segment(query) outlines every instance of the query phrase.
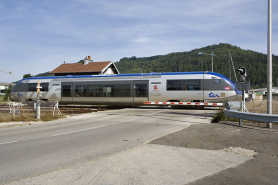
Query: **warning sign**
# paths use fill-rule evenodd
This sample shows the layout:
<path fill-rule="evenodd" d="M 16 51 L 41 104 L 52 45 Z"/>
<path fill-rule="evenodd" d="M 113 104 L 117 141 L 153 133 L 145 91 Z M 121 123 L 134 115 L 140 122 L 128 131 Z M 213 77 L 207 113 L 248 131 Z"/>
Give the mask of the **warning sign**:
<path fill-rule="evenodd" d="M 246 91 L 250 90 L 250 81 L 248 82 L 236 82 L 235 85 L 235 90 L 237 91 L 241 91 L 245 90 Z"/>

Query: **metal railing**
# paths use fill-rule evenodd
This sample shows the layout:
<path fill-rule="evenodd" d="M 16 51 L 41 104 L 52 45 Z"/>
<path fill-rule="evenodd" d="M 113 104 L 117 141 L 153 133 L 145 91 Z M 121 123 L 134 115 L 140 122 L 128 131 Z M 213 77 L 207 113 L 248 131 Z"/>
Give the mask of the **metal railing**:
<path fill-rule="evenodd" d="M 272 105 L 275 105 L 272 113 L 275 113 L 273 114 L 266 114 L 266 106 L 267 102 L 264 100 L 260 101 L 253 101 L 245 102 L 245 106 L 243 112 L 237 110 L 242 110 L 241 105 L 242 107 L 242 102 L 229 102 L 225 110 L 224 108 L 224 115 L 227 116 L 237 118 L 239 119 L 239 125 L 241 125 L 241 120 L 248 120 L 268 123 L 268 128 L 272 128 L 272 123 L 278 123 L 278 109 L 277 104 L 278 106 L 278 101 L 276 100 L 272 101 Z"/>
<path fill-rule="evenodd" d="M 232 110 L 224 109 L 224 115 L 227 116 L 236 118 L 241 119 L 255 121 L 263 122 L 274 123 L 278 123 L 278 115 L 276 114 L 264 114 L 254 113 L 244 112 L 236 111 Z"/>

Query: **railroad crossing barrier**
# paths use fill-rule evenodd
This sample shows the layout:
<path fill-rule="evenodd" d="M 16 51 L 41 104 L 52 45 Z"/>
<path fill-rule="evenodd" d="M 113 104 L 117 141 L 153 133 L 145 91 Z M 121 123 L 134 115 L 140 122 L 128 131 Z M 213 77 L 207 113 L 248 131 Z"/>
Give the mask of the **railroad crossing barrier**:
<path fill-rule="evenodd" d="M 209 103 L 193 102 L 149 102 L 145 101 L 144 104 L 155 105 L 191 105 L 206 106 L 225 106 L 225 103 Z"/>

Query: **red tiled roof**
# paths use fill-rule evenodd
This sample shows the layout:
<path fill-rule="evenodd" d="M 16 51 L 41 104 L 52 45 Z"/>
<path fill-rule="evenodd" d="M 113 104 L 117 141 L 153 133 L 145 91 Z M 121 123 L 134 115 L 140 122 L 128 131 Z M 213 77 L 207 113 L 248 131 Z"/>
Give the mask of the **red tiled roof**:
<path fill-rule="evenodd" d="M 106 61 L 104 62 L 90 62 L 86 65 L 85 65 L 82 63 L 78 63 L 62 64 L 58 67 L 49 73 L 71 73 L 76 72 L 80 73 L 85 72 L 100 72 L 112 61 Z"/>

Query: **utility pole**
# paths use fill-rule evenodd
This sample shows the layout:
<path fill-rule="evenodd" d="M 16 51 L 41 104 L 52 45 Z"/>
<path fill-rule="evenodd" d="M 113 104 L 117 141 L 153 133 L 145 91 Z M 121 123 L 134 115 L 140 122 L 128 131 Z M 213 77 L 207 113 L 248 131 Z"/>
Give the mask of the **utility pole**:
<path fill-rule="evenodd" d="M 212 73 L 213 71 L 213 51 L 211 55 L 212 57 Z"/>
<path fill-rule="evenodd" d="M 267 49 L 267 114 L 272 114 L 272 0 L 268 0 L 268 24 Z M 267 123 L 267 128 L 272 128 L 272 123 Z"/>

